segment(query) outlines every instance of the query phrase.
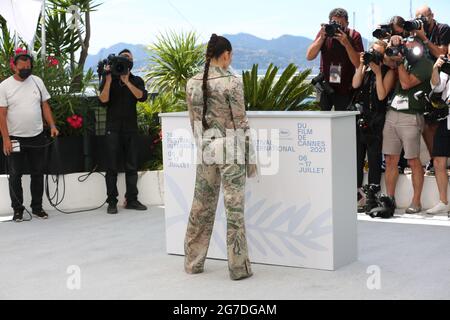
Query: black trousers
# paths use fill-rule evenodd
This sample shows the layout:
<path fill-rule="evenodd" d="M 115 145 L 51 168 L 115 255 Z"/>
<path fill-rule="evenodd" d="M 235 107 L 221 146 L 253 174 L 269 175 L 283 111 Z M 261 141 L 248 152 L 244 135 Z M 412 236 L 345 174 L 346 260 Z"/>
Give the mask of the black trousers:
<path fill-rule="evenodd" d="M 347 109 L 351 101 L 352 97 L 351 92 L 347 95 L 342 95 L 335 93 L 331 95 L 327 95 L 324 91 L 320 96 L 320 105 L 321 111 L 331 111 L 331 110 L 333 106 L 335 107 L 335 111 L 347 111 Z"/>
<path fill-rule="evenodd" d="M 106 135 L 107 165 L 106 177 L 107 195 L 107 203 L 117 203 L 118 192 L 117 185 L 117 180 L 119 168 L 119 163 L 121 162 L 120 155 L 123 155 L 124 169 L 126 176 L 126 192 L 125 197 L 128 203 L 137 200 L 138 194 L 137 184 L 138 180 L 138 157 L 137 134 L 125 134 L 107 131 Z"/>
<path fill-rule="evenodd" d="M 357 184 L 358 188 L 362 188 L 364 177 L 364 166 L 367 153 L 369 168 L 369 175 L 368 180 L 369 184 L 373 184 L 380 185 L 382 176 L 382 148 L 383 140 L 382 129 L 378 128 L 371 132 L 373 133 L 370 137 L 363 135 L 358 127 L 357 130 Z"/>
<path fill-rule="evenodd" d="M 11 137 L 11 140 L 18 140 L 20 143 L 21 151 L 12 153 L 7 159 L 8 163 L 10 196 L 11 200 L 11 205 L 15 212 L 24 210 L 23 200 L 22 177 L 25 171 L 25 163 L 27 163 L 30 169 L 31 181 L 30 187 L 32 198 L 31 206 L 33 213 L 42 210 L 42 205 L 44 189 L 44 176 L 45 154 L 45 149 L 41 147 L 47 143 L 43 133 L 35 137 L 29 138 Z"/>

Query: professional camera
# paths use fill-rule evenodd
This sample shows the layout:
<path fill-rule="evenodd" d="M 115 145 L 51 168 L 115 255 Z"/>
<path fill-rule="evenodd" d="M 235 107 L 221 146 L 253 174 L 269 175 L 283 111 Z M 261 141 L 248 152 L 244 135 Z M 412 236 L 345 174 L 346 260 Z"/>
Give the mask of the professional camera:
<path fill-rule="evenodd" d="M 448 58 L 449 57 L 444 57 L 443 59 L 445 62 L 442 66 L 440 70 L 440 71 L 445 73 L 449 75 L 450 75 L 450 62 Z"/>
<path fill-rule="evenodd" d="M 393 29 L 390 23 L 385 25 L 380 25 L 373 33 L 373 37 L 374 37 L 381 40 L 384 39 L 389 38 L 393 33 Z"/>
<path fill-rule="evenodd" d="M 333 20 L 330 24 L 326 24 L 324 25 L 326 34 L 329 37 L 333 37 L 337 34 L 338 30 L 343 31 L 342 27 L 341 26 L 338 22 L 334 21 Z"/>
<path fill-rule="evenodd" d="M 406 21 L 404 25 L 404 29 L 409 32 L 417 31 L 422 29 L 422 26 L 426 31 L 428 28 L 428 21 L 426 17 L 422 16 L 420 17 L 410 21 Z"/>
<path fill-rule="evenodd" d="M 373 51 L 365 52 L 363 56 L 364 64 L 364 65 L 368 65 L 371 63 L 375 63 L 373 64 L 379 65 L 383 62 L 384 56 L 384 55 L 375 50 L 371 50 Z"/>
<path fill-rule="evenodd" d="M 320 94 L 324 92 L 325 94 L 330 95 L 334 94 L 334 90 L 330 85 L 330 84 L 325 81 L 325 77 L 323 73 L 320 73 L 320 74 L 311 80 L 311 83 L 316 89 Z"/>
<path fill-rule="evenodd" d="M 132 66 L 132 62 L 128 58 L 112 54 L 108 56 L 108 58 L 103 60 L 98 63 L 97 71 L 99 75 L 99 77 L 104 76 L 110 73 L 112 76 L 117 77 L 128 74 Z M 106 66 L 110 66 L 110 71 L 108 72 L 105 70 Z"/>
<path fill-rule="evenodd" d="M 387 48 L 385 52 L 386 56 L 390 57 L 394 57 L 400 55 L 398 54 L 402 54 L 402 56 L 406 56 L 406 54 L 408 50 L 406 46 L 404 45 L 398 45 L 400 46 L 391 47 Z"/>
<path fill-rule="evenodd" d="M 442 98 L 441 93 L 435 93 L 430 96 L 430 95 L 422 91 L 418 91 L 418 92 L 414 94 L 414 98 L 418 101 L 425 106 L 425 111 L 424 116 L 426 120 L 433 121 L 439 121 L 445 119 L 449 116 L 449 109 L 447 104 Z"/>

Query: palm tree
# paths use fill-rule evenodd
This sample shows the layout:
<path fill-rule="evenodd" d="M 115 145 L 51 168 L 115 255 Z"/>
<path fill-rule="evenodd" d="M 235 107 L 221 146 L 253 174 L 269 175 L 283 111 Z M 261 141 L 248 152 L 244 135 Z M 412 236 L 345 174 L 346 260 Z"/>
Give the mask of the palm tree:
<path fill-rule="evenodd" d="M 170 92 L 180 99 L 184 100 L 185 96 L 185 89 L 188 79 L 192 77 L 199 72 L 205 61 L 205 53 L 206 47 L 198 42 L 198 37 L 196 33 L 192 32 L 177 34 L 173 31 L 157 36 L 157 41 L 148 48 L 152 53 L 149 70 L 145 79 L 151 83 L 151 89 L 157 92 Z"/>
<path fill-rule="evenodd" d="M 67 58 L 70 68 L 72 75 L 72 84 L 71 86 L 73 91 L 79 91 L 82 87 L 84 66 L 88 56 L 91 34 L 91 12 L 95 11 L 101 4 L 94 0 L 48 0 L 49 4 L 47 8 L 46 19 L 46 40 L 47 38 L 46 48 L 47 52 L 51 52 L 60 58 Z M 67 11 L 73 6 L 76 6 L 79 10 L 80 15 L 79 28 L 72 28 L 68 21 L 69 15 L 72 13 Z M 41 35 L 41 28 L 39 24 L 37 34 Z M 75 55 L 79 50 L 79 56 L 77 60 Z"/>
<path fill-rule="evenodd" d="M 261 79 L 258 75 L 258 64 L 253 66 L 252 70 L 243 72 L 243 79 L 245 102 L 247 110 L 256 110 L 260 111 L 275 110 L 289 111 L 311 109 L 312 103 L 304 101 L 311 96 L 314 90 L 312 85 L 305 81 L 312 71 L 308 69 L 297 74 L 298 68 L 295 64 L 291 64 L 286 68 L 277 81 L 275 82 L 279 69 L 271 63 L 265 75 Z"/>

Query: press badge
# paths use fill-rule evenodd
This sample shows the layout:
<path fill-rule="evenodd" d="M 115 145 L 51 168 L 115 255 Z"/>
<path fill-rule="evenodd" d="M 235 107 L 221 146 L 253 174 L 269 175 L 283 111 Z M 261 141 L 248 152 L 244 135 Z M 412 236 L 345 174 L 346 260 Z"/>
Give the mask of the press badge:
<path fill-rule="evenodd" d="M 392 107 L 396 109 L 397 110 L 408 110 L 409 108 L 409 98 L 406 96 L 396 95 L 392 103 Z"/>
<path fill-rule="evenodd" d="M 341 65 L 335 65 L 331 64 L 330 69 L 330 77 L 329 82 L 335 84 L 339 84 L 341 83 L 342 75 L 342 69 Z"/>

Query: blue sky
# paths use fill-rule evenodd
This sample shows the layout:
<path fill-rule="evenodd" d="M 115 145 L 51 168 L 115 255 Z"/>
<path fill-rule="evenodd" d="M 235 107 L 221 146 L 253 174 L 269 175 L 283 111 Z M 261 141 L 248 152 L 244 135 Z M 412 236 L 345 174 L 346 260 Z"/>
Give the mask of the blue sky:
<path fill-rule="evenodd" d="M 409 0 L 375 0 L 371 1 L 343 0 L 339 1 L 271 0 L 260 1 L 256 0 L 228 0 L 224 1 L 186 0 L 102 0 L 103 5 L 92 16 L 93 33 L 91 43 L 91 53 L 95 53 L 102 48 L 121 42 L 147 44 L 153 42 L 157 34 L 166 30 L 187 31 L 194 30 L 198 32 L 202 40 L 207 40 L 212 32 L 220 34 L 250 33 L 265 39 L 275 38 L 284 34 L 299 35 L 313 38 L 318 31 L 320 23 L 327 21 L 329 11 L 335 7 L 342 7 L 348 10 L 353 25 L 352 14 L 356 13 L 356 29 L 366 37 L 370 37 L 372 28 L 371 3 L 375 4 L 375 24 L 386 22 L 392 15 L 399 15 L 410 18 Z M 450 11 L 448 7 L 448 0 L 430 0 L 426 2 L 418 0 L 413 0 L 413 10 L 422 5 L 427 4 L 432 8 L 438 21 L 450 24 Z"/>

